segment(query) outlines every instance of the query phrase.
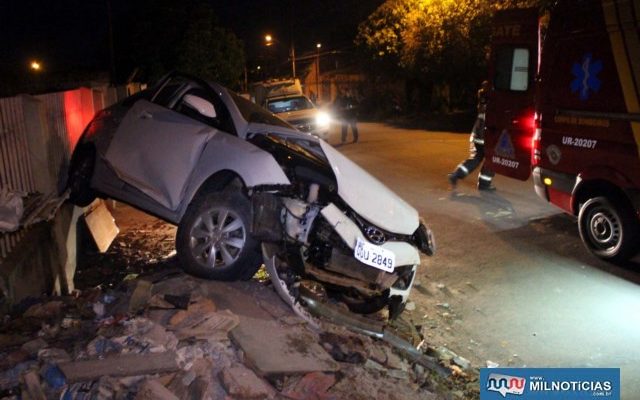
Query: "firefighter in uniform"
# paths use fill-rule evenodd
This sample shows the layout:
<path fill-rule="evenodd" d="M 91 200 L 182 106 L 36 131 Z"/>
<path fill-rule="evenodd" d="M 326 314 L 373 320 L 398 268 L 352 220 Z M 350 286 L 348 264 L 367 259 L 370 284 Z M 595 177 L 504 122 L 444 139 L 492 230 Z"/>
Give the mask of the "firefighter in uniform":
<path fill-rule="evenodd" d="M 486 110 L 490 85 L 489 81 L 483 81 L 477 95 L 478 99 L 478 104 L 477 106 L 478 114 L 471 133 L 470 140 L 470 157 L 457 166 L 457 168 L 451 173 L 447 175 L 452 188 L 456 188 L 457 180 L 464 178 L 478 167 L 484 161 L 484 139 L 485 117 Z M 477 188 L 484 191 L 495 191 L 496 187 L 492 185 L 492 179 L 495 173 L 483 165 L 479 174 Z"/>

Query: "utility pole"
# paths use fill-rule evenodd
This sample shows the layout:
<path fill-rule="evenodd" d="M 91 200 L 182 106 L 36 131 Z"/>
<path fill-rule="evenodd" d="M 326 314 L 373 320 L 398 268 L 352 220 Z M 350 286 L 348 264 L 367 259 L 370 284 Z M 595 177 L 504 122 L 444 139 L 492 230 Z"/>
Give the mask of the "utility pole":
<path fill-rule="evenodd" d="M 319 87 L 320 85 L 319 81 L 320 71 L 320 53 L 321 43 L 317 43 L 316 46 L 317 49 L 316 62 L 316 103 L 320 98 L 320 91 Z"/>
<path fill-rule="evenodd" d="M 108 39 L 109 45 L 110 67 L 110 82 L 113 86 L 115 84 L 116 76 L 114 54 L 114 42 L 113 38 L 112 17 L 111 0 L 106 0 L 107 13 L 108 21 Z"/>
<path fill-rule="evenodd" d="M 292 70 L 293 78 L 297 77 L 296 76 L 296 70 L 295 61 L 296 63 L 295 54 L 295 49 L 293 40 L 292 38 L 291 45 L 291 50 L 292 66 Z"/>
<path fill-rule="evenodd" d="M 294 33 L 294 23 L 295 19 L 294 18 L 295 14 L 294 9 L 294 0 L 290 0 L 289 5 L 289 23 L 290 33 L 291 47 L 292 69 L 293 78 L 296 78 L 295 58 Z"/>

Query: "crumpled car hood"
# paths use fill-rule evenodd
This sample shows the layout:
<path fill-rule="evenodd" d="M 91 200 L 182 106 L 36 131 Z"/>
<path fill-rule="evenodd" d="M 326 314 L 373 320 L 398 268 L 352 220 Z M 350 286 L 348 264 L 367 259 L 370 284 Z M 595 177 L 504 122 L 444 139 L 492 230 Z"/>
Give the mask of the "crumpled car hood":
<path fill-rule="evenodd" d="M 245 135 L 246 136 L 250 134 L 268 134 L 272 133 L 285 138 L 294 139 L 301 139 L 314 142 L 317 142 L 319 139 L 311 134 L 306 132 L 299 131 L 292 127 L 289 129 L 282 127 L 276 127 L 272 125 L 257 123 L 251 123 L 247 124 L 247 129 Z"/>
<path fill-rule="evenodd" d="M 309 134 L 293 130 L 261 124 L 251 123 L 248 132 L 263 134 L 275 134 L 286 139 L 297 141 L 304 146 L 304 142 L 318 143 L 336 178 L 338 189 L 338 195 L 361 217 L 378 227 L 393 233 L 410 235 L 414 233 L 419 225 L 419 214 L 415 209 L 365 170 L 343 155 L 328 143 Z"/>
<path fill-rule="evenodd" d="M 378 180 L 324 141 L 320 140 L 321 147 L 330 163 L 337 180 L 339 196 L 355 211 L 363 218 L 378 227 L 393 233 L 412 235 L 419 226 L 419 216 L 417 211 Z"/>

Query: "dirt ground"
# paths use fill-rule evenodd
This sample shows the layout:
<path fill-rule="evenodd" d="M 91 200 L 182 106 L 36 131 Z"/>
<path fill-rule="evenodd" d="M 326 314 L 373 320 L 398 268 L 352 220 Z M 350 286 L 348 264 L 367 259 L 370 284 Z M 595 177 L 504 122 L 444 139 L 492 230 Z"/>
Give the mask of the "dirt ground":
<path fill-rule="evenodd" d="M 0 398 L 129 399 L 372 399 L 473 399 L 478 397 L 478 374 L 465 359 L 443 348 L 434 348 L 423 341 L 421 357 L 416 358 L 382 340 L 359 334 L 321 318 L 313 320 L 319 327 L 314 327 L 300 318 L 278 297 L 263 272 L 246 282 L 216 282 L 191 277 L 180 270 L 174 250 L 175 227 L 127 206 L 108 202 L 120 231 L 109 250 L 100 255 L 87 238 L 75 280 L 76 290 L 71 296 L 31 299 L 16 306 L 0 327 Z M 417 332 L 410 320 L 404 319 L 393 327 L 394 332 Z"/>

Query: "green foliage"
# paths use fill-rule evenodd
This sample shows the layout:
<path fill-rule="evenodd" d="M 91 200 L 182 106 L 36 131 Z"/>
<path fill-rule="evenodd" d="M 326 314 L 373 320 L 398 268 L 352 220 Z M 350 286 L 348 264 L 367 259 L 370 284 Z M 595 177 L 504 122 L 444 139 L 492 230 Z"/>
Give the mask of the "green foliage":
<path fill-rule="evenodd" d="M 136 4 L 138 8 L 133 11 L 136 16 L 136 24 L 129 45 L 133 64 L 141 70 L 143 79 L 154 81 L 171 70 L 179 70 L 207 80 L 213 80 L 232 87 L 237 87 L 244 68 L 244 50 L 241 41 L 231 32 L 219 26 L 212 7 L 207 3 L 197 0 L 185 0 L 179 3 L 172 0 L 144 0 Z"/>
<path fill-rule="evenodd" d="M 200 4 L 189 17 L 190 23 L 186 30 L 178 56 L 177 70 L 189 73 L 204 79 L 219 82 L 227 86 L 235 87 L 242 73 L 245 62 L 243 49 L 241 41 L 232 33 L 220 27 L 215 25 L 215 17 L 211 8 Z"/>
<path fill-rule="evenodd" d="M 388 72 L 396 70 L 400 67 L 406 77 L 419 82 L 425 87 L 432 88 L 436 85 L 448 85 L 454 93 L 473 93 L 474 86 L 486 76 L 486 63 L 488 52 L 491 18 L 493 12 L 499 9 L 518 7 L 540 6 L 541 0 L 505 0 L 497 2 L 488 2 L 484 0 L 386 0 L 367 20 L 360 24 L 356 42 L 373 59 L 378 61 L 378 65 Z"/>

